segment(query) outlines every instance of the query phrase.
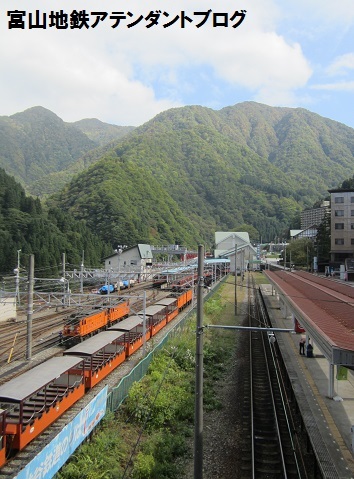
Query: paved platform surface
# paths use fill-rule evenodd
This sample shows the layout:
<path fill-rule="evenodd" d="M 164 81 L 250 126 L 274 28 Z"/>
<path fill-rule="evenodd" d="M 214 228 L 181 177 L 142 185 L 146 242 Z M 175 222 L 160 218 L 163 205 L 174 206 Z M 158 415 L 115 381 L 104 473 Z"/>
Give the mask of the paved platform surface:
<path fill-rule="evenodd" d="M 294 333 L 276 333 L 277 340 L 284 359 L 311 442 L 316 449 L 316 456 L 321 463 L 325 478 L 333 478 L 354 479 L 354 431 L 354 391 L 354 373 L 348 369 L 347 379 L 335 379 L 335 399 L 328 398 L 328 384 L 329 368 L 328 361 L 314 343 L 314 357 L 310 358 L 299 354 L 299 341 L 303 335 Z M 291 317 L 284 318 L 275 295 L 272 295 L 272 285 L 260 285 L 266 303 L 268 312 L 274 327 L 293 329 L 293 321 Z"/>

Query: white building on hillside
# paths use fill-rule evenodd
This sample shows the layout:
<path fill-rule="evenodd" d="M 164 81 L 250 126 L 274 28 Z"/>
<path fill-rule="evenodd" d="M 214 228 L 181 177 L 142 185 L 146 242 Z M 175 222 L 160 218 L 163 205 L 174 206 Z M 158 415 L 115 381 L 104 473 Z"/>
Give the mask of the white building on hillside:
<path fill-rule="evenodd" d="M 146 244 L 139 244 L 123 250 L 117 250 L 111 255 L 105 258 L 105 270 L 112 272 L 112 279 L 118 275 L 123 279 L 124 276 L 140 280 L 146 280 L 151 273 L 153 254 L 152 256 L 151 246 Z"/>

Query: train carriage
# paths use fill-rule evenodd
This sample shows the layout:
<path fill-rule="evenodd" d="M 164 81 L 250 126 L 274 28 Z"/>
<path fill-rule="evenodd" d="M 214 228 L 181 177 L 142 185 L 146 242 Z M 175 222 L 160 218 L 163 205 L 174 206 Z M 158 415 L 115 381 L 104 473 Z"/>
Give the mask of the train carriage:
<path fill-rule="evenodd" d="M 63 331 L 63 336 L 64 340 L 68 340 L 75 343 L 82 341 L 86 338 L 104 330 L 118 321 L 128 316 L 130 312 L 130 307 L 129 300 L 127 300 L 105 309 L 84 316 L 83 314 L 71 316 L 66 320 Z"/>
<path fill-rule="evenodd" d="M 0 388 L 0 405 L 6 411 L 5 420 L 5 434 L 11 437 L 11 441 L 6 441 L 15 450 L 21 450 L 82 397 L 85 393 L 83 373 L 83 360 L 78 357 L 54 357 L 4 384 Z M 69 372 L 75 367 L 75 374 Z"/>
<path fill-rule="evenodd" d="M 179 311 L 181 311 L 190 304 L 191 304 L 193 297 L 193 289 L 189 289 L 178 295 L 177 300 L 177 306 Z"/>
<path fill-rule="evenodd" d="M 148 318 L 146 318 L 145 333 L 145 339 L 144 336 L 144 328 L 143 324 L 144 318 L 141 316 L 134 315 L 124 320 L 109 328 L 109 331 L 119 331 L 124 333 L 123 338 L 123 342 L 125 346 L 126 350 L 126 355 L 129 356 L 142 346 L 143 342 L 149 340 L 151 336 L 151 329 L 148 323 Z"/>
<path fill-rule="evenodd" d="M 167 309 L 167 323 L 174 319 L 178 314 L 179 312 L 177 304 L 178 300 L 177 298 L 169 297 L 170 298 L 165 298 L 160 300 L 154 305 L 159 306 L 157 305 L 165 306 Z"/>
<path fill-rule="evenodd" d="M 109 308 L 108 311 L 108 322 L 107 326 L 109 327 L 116 323 L 116 322 L 121 320 L 127 317 L 130 313 L 130 305 L 129 300 L 119 303 L 119 304 Z"/>
<path fill-rule="evenodd" d="M 5 425 L 5 417 L 6 411 L 2 409 L 0 409 L 0 468 L 5 464 L 6 460 L 6 444 Z"/>
<path fill-rule="evenodd" d="M 151 336 L 153 336 L 164 327 L 167 323 L 167 316 L 168 312 L 166 306 L 157 305 L 153 305 L 148 307 L 144 310 L 139 311 L 137 314 L 143 318 L 144 312 L 147 319 L 149 326 L 151 330 Z"/>
<path fill-rule="evenodd" d="M 106 331 L 100 334 L 88 339 L 82 343 L 74 346 L 64 352 L 64 356 L 78 356 L 84 359 L 84 366 L 85 388 L 89 389 L 93 387 L 122 363 L 126 359 L 125 348 L 119 341 L 122 335 L 122 332 Z M 76 372 L 73 368 L 72 372 Z"/>
<path fill-rule="evenodd" d="M 107 324 L 108 320 L 108 309 L 102 310 L 89 315 L 83 316 L 83 315 L 71 317 L 69 319 L 64 326 L 63 335 L 64 338 L 70 338 L 74 340 L 81 340 L 88 336 L 92 335 L 99 331 L 104 329 Z"/>
<path fill-rule="evenodd" d="M 173 281 L 171 286 L 172 290 L 173 291 L 180 292 L 188 288 L 188 289 L 194 286 L 198 279 L 198 274 L 196 273 L 192 273 L 194 274 L 184 275 L 179 278 L 177 278 Z"/>

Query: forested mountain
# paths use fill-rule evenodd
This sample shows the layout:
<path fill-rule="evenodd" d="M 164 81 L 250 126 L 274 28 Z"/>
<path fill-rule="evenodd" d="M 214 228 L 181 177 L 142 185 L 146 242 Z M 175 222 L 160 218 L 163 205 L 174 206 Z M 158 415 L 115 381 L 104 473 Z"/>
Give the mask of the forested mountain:
<path fill-rule="evenodd" d="M 29 254 L 35 254 L 35 260 L 36 276 L 47 277 L 55 276 L 60 277 L 62 268 L 61 263 L 62 253 L 66 253 L 66 260 L 72 268 L 79 268 L 82 260 L 82 251 L 85 251 L 85 266 L 100 267 L 102 259 L 105 255 L 111 253 L 111 248 L 91 232 L 86 226 L 84 222 L 76 220 L 70 215 L 57 208 L 53 208 L 48 211 L 44 210 L 39 199 L 35 199 L 26 195 L 24 189 L 13 178 L 6 174 L 0 167 L 0 275 L 13 274 L 13 270 L 17 263 L 17 250 L 21 250 L 21 265 L 27 267 Z"/>
<path fill-rule="evenodd" d="M 7 173 L 14 176 L 29 192 L 36 196 L 41 196 L 55 191 L 70 180 L 72 175 L 88 166 L 84 161 L 78 161 L 84 153 L 92 152 L 87 161 L 91 158 L 95 159 L 103 154 L 100 150 L 96 157 L 92 150 L 105 144 L 118 139 L 129 133 L 132 128 L 106 124 L 96 120 L 84 120 L 73 123 L 67 123 L 50 111 L 42 107 L 34 107 L 10 116 L 0 116 L 0 167 L 4 168 Z"/>
<path fill-rule="evenodd" d="M 327 190 L 353 174 L 354 166 L 354 130 L 303 109 L 275 108 L 251 102 L 246 102 L 217 111 L 197 106 L 191 106 L 165 111 L 135 130 L 120 142 L 96 164 L 65 188 L 54 202 L 79 218 L 85 218 L 92 229 L 109 241 L 132 244 L 140 235 L 140 240 L 197 242 L 201 239 L 209 245 L 213 240 L 214 232 L 218 230 L 237 230 L 245 225 L 252 225 L 264 240 L 271 240 L 280 235 L 291 226 L 295 227 L 299 212 L 327 194 Z M 164 215 L 165 205 L 176 205 L 172 214 L 184 228 L 184 234 L 167 218 L 159 225 L 158 215 Z"/>
<path fill-rule="evenodd" d="M 122 138 L 132 131 L 133 131 L 134 127 L 130 126 L 124 126 L 112 125 L 104 123 L 97 119 L 84 119 L 79 121 L 71 123 L 74 126 L 80 130 L 90 139 L 99 145 L 102 146 L 114 140 Z"/>
<path fill-rule="evenodd" d="M 189 106 L 165 111 L 140 127 L 131 131 L 123 138 L 100 146 L 115 129 L 104 128 L 98 120 L 85 120 L 74 125 L 65 123 L 52 113 L 39 107 L 12 116 L 0 118 L 0 162 L 7 161 L 6 171 L 11 167 L 32 193 L 59 192 L 47 202 L 69 213 L 76 218 L 84 219 L 93 232 L 112 245 L 142 242 L 180 242 L 193 247 L 201 241 L 210 246 L 216 230 L 237 230 L 248 226 L 256 229 L 264 241 L 283 235 L 289 227 L 298 227 L 299 212 L 327 195 L 327 191 L 354 174 L 354 129 L 302 109 L 276 108 L 252 102 L 246 102 L 217 111 L 199 106 Z M 34 156 L 33 144 L 40 148 L 40 153 Z M 24 143 L 30 155 L 23 155 Z M 9 134 L 4 133 L 4 124 L 9 130 Z M 63 156 L 64 145 L 68 154 Z M 9 155 L 9 144 L 13 146 Z"/>
<path fill-rule="evenodd" d="M 111 244 L 113 249 L 119 244 L 133 245 L 139 243 L 147 243 L 158 244 L 162 243 L 195 245 L 203 239 L 198 228 L 188 216 L 171 197 L 168 191 L 163 188 L 153 174 L 130 161 L 122 163 L 113 152 L 75 179 L 58 195 L 50 200 L 47 204 L 55 205 L 61 209 L 69 212 L 76 218 L 84 219 L 92 231 Z"/>

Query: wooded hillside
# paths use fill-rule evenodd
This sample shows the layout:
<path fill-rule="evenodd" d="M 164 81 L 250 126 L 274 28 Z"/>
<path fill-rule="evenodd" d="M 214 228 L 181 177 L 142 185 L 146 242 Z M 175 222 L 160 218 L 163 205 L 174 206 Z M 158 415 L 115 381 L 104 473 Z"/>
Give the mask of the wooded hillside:
<path fill-rule="evenodd" d="M 26 195 L 23 188 L 0 167 L 0 275 L 12 274 L 17 264 L 17 250 L 21 250 L 21 265 L 27 268 L 29 255 L 34 253 L 35 257 L 36 276 L 45 277 L 60 277 L 62 269 L 61 261 L 62 253 L 66 253 L 66 260 L 71 269 L 79 268 L 82 261 L 82 252 L 85 251 L 85 266 L 100 267 L 104 256 L 111 253 L 111 248 L 96 236 L 88 229 L 83 221 L 76 220 L 70 215 L 57 208 L 53 208 L 47 211 L 42 206 L 40 200 Z"/>
<path fill-rule="evenodd" d="M 191 223 L 199 234 L 192 234 L 196 240 L 200 238 L 209 245 L 213 242 L 214 232 L 220 230 L 236 230 L 250 224 L 265 241 L 282 235 L 290 227 L 298 227 L 299 211 L 328 195 L 328 190 L 353 174 L 354 160 L 354 130 L 303 109 L 273 108 L 251 102 L 247 102 L 217 111 L 197 106 L 189 106 L 165 111 L 134 131 L 120 142 L 91 169 L 85 172 L 59 195 L 58 205 L 80 218 L 85 218 L 92 229 L 106 236 L 112 225 L 117 242 L 126 242 L 127 238 L 136 237 L 134 211 L 141 220 L 140 228 L 145 228 L 143 238 L 155 241 L 175 239 L 190 243 Z M 158 211 L 163 212 L 159 201 L 153 201 L 154 209 L 149 207 L 147 190 L 158 196 L 164 205 L 173 199 L 181 213 L 176 216 L 186 226 L 184 235 L 173 227 L 168 232 L 154 221 Z M 110 211 L 106 218 L 101 214 L 99 223 L 89 200 L 96 191 L 100 191 L 99 203 L 101 211 Z M 130 177 L 131 189 L 126 179 Z M 126 210 L 132 214 L 125 214 L 121 213 Z"/>
<path fill-rule="evenodd" d="M 200 242 L 212 247 L 215 230 L 252 230 L 252 239 L 265 241 L 286 236 L 287 229 L 299 227 L 299 212 L 328 195 L 328 189 L 336 187 L 354 173 L 354 129 L 303 109 L 277 108 L 251 102 L 246 102 L 217 111 L 199 106 L 188 106 L 165 111 L 137 129 L 124 131 L 126 136 L 101 146 L 96 142 L 105 141 L 112 130 L 97 120 L 84 120 L 75 126 L 66 124 L 50 111 L 37 107 L 1 120 L 0 125 L 17 125 L 9 136 L 15 148 L 19 148 L 21 133 L 26 132 L 25 145 L 35 143 L 42 147 L 41 154 L 27 157 L 25 163 L 13 157 L 15 149 L 7 153 L 8 141 L 0 154 L 7 162 L 6 172 L 10 166 L 31 192 L 58 192 L 47 202 L 78 219 L 84 219 L 91 230 L 114 247 L 118 244 L 133 244 L 137 242 L 164 243 L 183 243 L 194 248 Z M 62 152 L 63 143 L 70 154 L 64 158 Z M 26 122 L 17 120 L 19 116 L 27 118 Z M 0 137 L 0 143 L 4 143 L 4 136 Z M 19 139 L 13 133 L 18 130 Z"/>

